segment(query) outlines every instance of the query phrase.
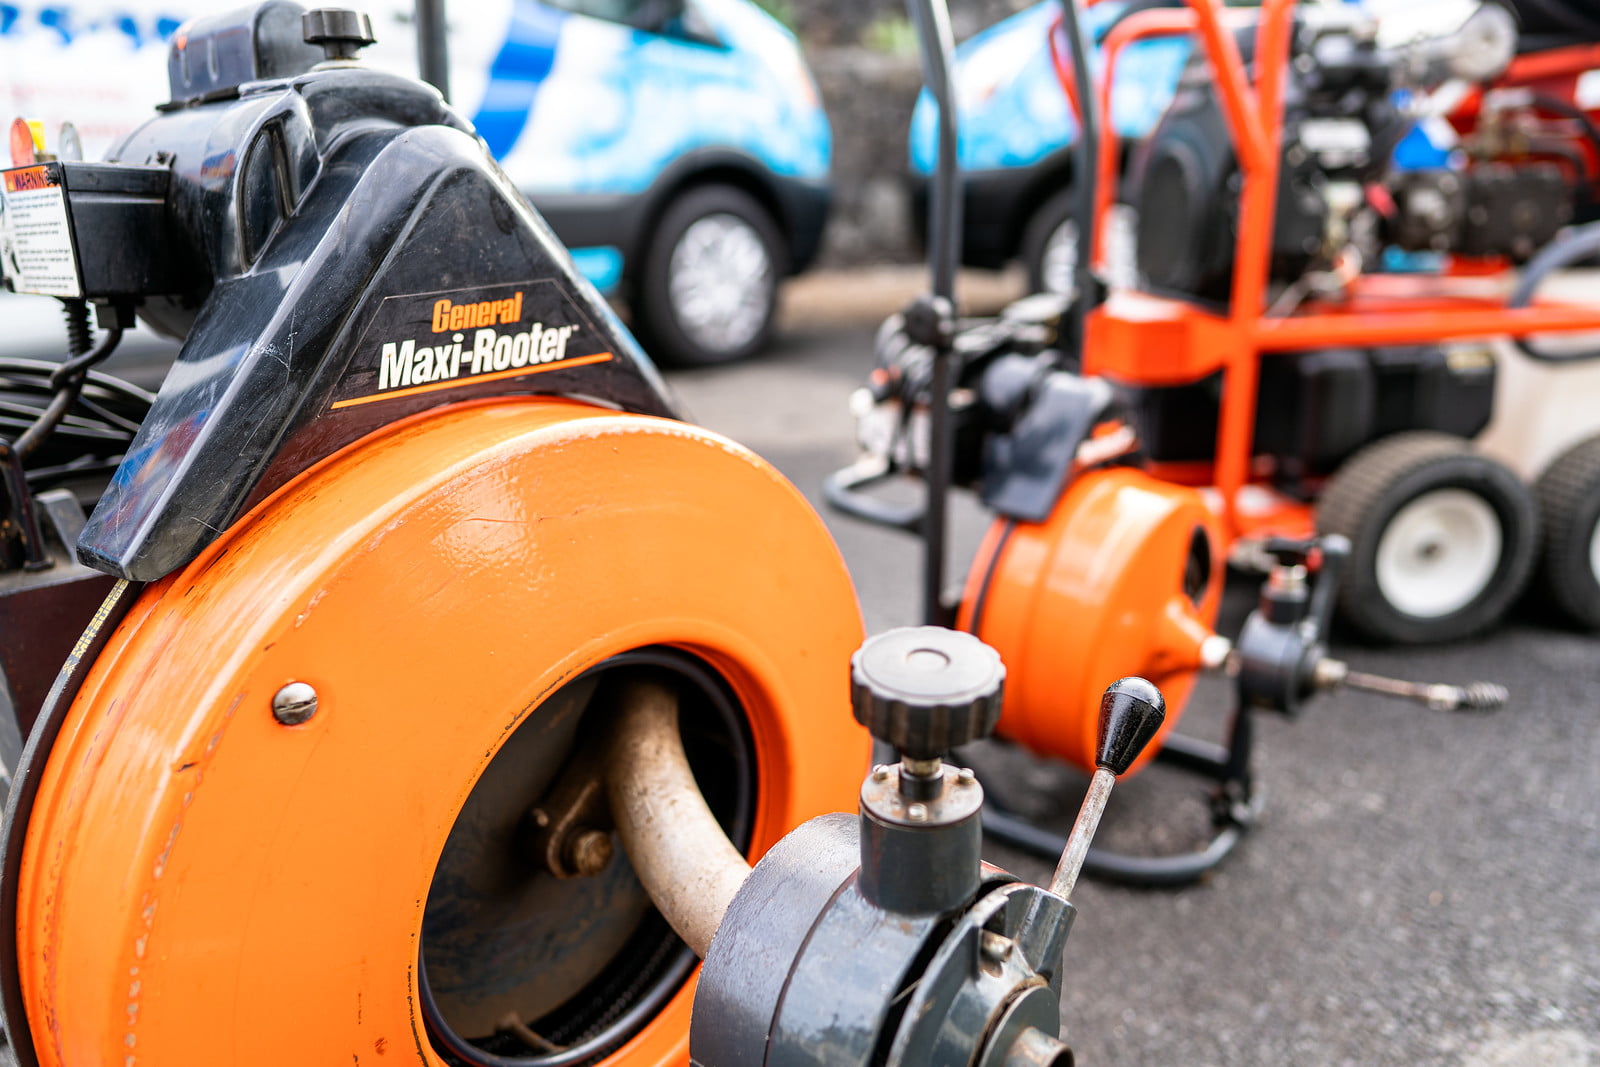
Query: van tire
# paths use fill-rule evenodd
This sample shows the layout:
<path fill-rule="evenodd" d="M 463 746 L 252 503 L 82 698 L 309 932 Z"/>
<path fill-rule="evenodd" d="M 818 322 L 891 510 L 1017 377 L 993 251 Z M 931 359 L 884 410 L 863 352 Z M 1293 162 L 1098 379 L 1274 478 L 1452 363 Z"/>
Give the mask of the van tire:
<path fill-rule="evenodd" d="M 1053 292 L 1064 294 L 1070 290 L 1076 268 L 1076 255 L 1081 254 L 1081 242 L 1078 237 L 1075 213 L 1077 193 L 1069 184 L 1044 201 L 1031 215 L 1024 230 L 1021 246 L 1021 257 L 1026 270 L 1030 293 Z M 1047 262 L 1052 254 L 1052 244 L 1063 239 L 1070 240 L 1075 252 L 1066 265 L 1063 279 L 1060 265 Z M 1064 227 L 1068 229 L 1069 236 L 1060 237 Z"/>
<path fill-rule="evenodd" d="M 652 228 L 640 267 L 629 290 L 635 330 L 648 353 L 662 365 L 681 367 L 709 366 L 739 361 L 766 347 L 771 338 L 776 317 L 778 280 L 788 268 L 788 249 L 770 212 L 748 192 L 730 185 L 710 184 L 690 188 L 672 198 Z"/>

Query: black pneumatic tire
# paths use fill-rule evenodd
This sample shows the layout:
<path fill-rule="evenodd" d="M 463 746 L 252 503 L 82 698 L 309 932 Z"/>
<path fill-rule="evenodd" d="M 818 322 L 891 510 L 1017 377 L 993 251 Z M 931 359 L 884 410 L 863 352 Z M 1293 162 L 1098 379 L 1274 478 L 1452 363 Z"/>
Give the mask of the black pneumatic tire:
<path fill-rule="evenodd" d="M 635 273 L 629 290 L 635 330 L 649 355 L 664 365 L 687 367 L 716 365 L 741 360 L 764 348 L 771 338 L 776 315 L 778 279 L 788 270 L 789 251 L 777 225 L 766 208 L 747 192 L 733 186 L 714 184 L 694 187 L 674 197 L 652 228 L 640 267 Z M 744 224 L 765 252 L 768 269 L 763 280 L 758 281 L 763 306 L 758 327 L 738 344 L 717 344 L 697 335 L 693 326 L 680 318 L 672 299 L 672 259 L 680 241 L 696 222 L 727 215 Z"/>
<path fill-rule="evenodd" d="M 1020 246 L 1020 255 L 1027 273 L 1029 293 L 1052 292 L 1064 292 L 1065 290 L 1047 288 L 1045 274 L 1044 257 L 1050 238 L 1063 223 L 1075 221 L 1076 193 L 1072 185 L 1067 185 L 1043 202 L 1029 218 L 1024 229 Z M 1069 280 L 1073 271 L 1068 271 Z"/>
<path fill-rule="evenodd" d="M 1593 559 L 1597 524 L 1600 525 L 1600 437 L 1591 437 L 1568 450 L 1549 465 L 1537 481 L 1534 491 L 1544 532 L 1536 585 L 1543 599 L 1572 622 L 1589 629 L 1600 629 L 1600 578 Z"/>
<path fill-rule="evenodd" d="M 1538 518 L 1530 489 L 1503 464 L 1475 452 L 1466 440 L 1434 432 L 1407 432 L 1376 441 L 1351 457 L 1331 479 L 1317 507 L 1318 532 L 1341 534 L 1350 539 L 1353 549 L 1340 581 L 1339 606 L 1341 618 L 1366 638 L 1390 644 L 1416 644 L 1456 640 L 1476 633 L 1496 623 L 1521 592 L 1531 571 L 1538 542 Z M 1414 614 L 1393 603 L 1379 577 L 1379 545 L 1401 510 L 1431 492 L 1461 489 L 1489 506 L 1500 529 L 1499 555 L 1479 592 L 1463 605 L 1435 614 Z"/>

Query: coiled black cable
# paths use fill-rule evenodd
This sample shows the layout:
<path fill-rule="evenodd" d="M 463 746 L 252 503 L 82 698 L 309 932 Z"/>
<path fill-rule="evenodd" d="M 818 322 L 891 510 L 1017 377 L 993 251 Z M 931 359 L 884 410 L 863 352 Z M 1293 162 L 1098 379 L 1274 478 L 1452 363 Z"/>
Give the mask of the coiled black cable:
<path fill-rule="evenodd" d="M 26 467 L 26 483 L 36 492 L 75 478 L 107 474 L 117 467 L 153 402 L 153 394 L 111 375 L 86 369 L 72 376 L 64 389 L 51 382 L 62 363 L 14 358 L 0 358 L 0 438 L 17 441 L 19 454 L 23 443 L 34 433 Z M 47 431 L 34 432 L 44 424 L 45 416 L 53 416 Z"/>

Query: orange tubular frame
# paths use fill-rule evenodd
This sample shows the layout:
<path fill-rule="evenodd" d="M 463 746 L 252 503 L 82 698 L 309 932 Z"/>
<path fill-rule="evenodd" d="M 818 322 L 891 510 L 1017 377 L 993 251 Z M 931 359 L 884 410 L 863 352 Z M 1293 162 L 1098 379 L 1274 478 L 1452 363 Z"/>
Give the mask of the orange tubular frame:
<path fill-rule="evenodd" d="M 1264 312 L 1279 173 L 1280 138 L 1294 0 L 1264 0 L 1257 25 L 1257 80 L 1252 87 L 1228 25 L 1235 17 L 1214 0 L 1188 0 L 1188 10 L 1155 10 L 1131 14 L 1108 34 L 1100 90 L 1102 114 L 1109 114 L 1113 69 L 1120 51 L 1137 40 L 1196 32 L 1212 65 L 1226 122 L 1238 153 L 1243 183 L 1230 308 L 1223 316 L 1186 303 L 1142 293 L 1117 293 L 1092 315 L 1082 365 L 1084 374 L 1099 374 L 1128 383 L 1166 385 L 1190 382 L 1220 370 L 1226 375 L 1211 481 L 1219 491 L 1224 534 L 1231 541 L 1253 526 L 1240 507 L 1239 492 L 1253 482 L 1252 455 L 1259 363 L 1263 354 L 1339 346 L 1378 346 L 1547 333 L 1600 331 L 1600 309 L 1553 302 L 1512 310 L 1498 297 L 1472 292 L 1473 279 L 1438 278 L 1421 287 L 1414 280 L 1367 276 L 1357 279 L 1346 300 L 1287 317 L 1268 318 Z M 1568 76 L 1577 62 L 1600 61 L 1600 48 L 1583 48 L 1516 61 L 1506 81 Z M 1110 121 L 1103 122 L 1098 163 L 1097 218 L 1108 218 L 1117 176 L 1118 142 Z M 1105 249 L 1103 225 L 1093 254 L 1102 266 Z"/>

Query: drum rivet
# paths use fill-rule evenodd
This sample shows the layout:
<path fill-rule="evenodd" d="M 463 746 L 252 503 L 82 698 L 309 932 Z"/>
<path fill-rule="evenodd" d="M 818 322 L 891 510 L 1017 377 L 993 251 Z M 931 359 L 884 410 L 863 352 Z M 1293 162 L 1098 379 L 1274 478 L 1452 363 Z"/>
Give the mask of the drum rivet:
<path fill-rule="evenodd" d="M 306 722 L 316 713 L 318 706 L 318 694 L 312 686 L 303 682 L 290 682 L 278 690 L 272 701 L 272 710 L 274 718 L 283 725 L 298 725 Z"/>

